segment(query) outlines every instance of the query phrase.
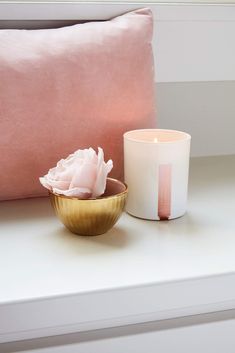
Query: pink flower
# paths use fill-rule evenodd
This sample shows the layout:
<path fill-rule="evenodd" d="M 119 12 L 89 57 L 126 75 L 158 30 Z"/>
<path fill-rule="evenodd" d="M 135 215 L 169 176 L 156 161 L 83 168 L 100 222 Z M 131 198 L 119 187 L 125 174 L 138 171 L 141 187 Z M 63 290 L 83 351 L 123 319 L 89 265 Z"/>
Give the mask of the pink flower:
<path fill-rule="evenodd" d="M 61 194 L 68 196 L 76 197 L 80 199 L 96 198 L 104 193 L 106 186 L 106 181 L 108 173 L 110 172 L 113 166 L 112 160 L 109 160 L 106 164 L 104 161 L 104 154 L 102 149 L 98 147 L 98 156 L 92 148 L 88 148 L 90 149 L 78 150 L 64 159 L 60 160 L 57 164 L 57 166 L 49 170 L 47 174 L 39 179 L 42 185 L 46 188 L 55 193 Z"/>

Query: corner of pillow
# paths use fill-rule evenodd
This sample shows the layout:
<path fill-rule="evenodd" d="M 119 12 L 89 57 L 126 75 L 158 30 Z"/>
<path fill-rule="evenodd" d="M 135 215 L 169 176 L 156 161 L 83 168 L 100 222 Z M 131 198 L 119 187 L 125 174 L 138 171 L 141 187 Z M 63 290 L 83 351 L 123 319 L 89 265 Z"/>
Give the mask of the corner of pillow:
<path fill-rule="evenodd" d="M 151 9 L 147 7 L 146 8 L 142 8 L 132 11 L 135 13 L 139 15 L 143 15 L 148 16 L 152 18 L 153 18 L 153 13 Z"/>

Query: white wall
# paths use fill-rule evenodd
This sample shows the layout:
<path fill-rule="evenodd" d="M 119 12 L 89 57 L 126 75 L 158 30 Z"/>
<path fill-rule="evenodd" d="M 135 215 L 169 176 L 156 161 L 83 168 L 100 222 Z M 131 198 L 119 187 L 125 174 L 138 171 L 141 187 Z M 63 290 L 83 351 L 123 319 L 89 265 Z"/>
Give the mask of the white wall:
<path fill-rule="evenodd" d="M 176 83 L 158 83 L 156 86 L 156 98 L 158 126 L 161 128 L 168 128 L 177 129 L 189 132 L 192 136 L 192 146 L 191 150 L 193 156 L 218 155 L 235 154 L 235 81 L 226 82 L 198 82 Z"/>

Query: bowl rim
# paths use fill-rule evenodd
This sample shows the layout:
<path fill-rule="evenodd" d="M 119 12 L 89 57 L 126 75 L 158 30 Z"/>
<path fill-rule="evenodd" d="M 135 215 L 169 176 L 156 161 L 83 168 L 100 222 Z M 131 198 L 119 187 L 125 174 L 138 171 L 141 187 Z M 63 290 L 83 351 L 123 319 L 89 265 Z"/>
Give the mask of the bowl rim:
<path fill-rule="evenodd" d="M 125 190 L 119 193 L 113 195 L 102 197 L 102 195 L 97 198 L 84 199 L 80 199 L 77 197 L 72 196 L 68 196 L 61 194 L 56 193 L 50 190 L 48 190 L 49 194 L 57 197 L 64 198 L 72 200 L 83 201 L 83 202 L 92 201 L 92 202 L 96 201 L 100 201 L 113 198 L 117 198 L 121 196 L 122 195 L 127 194 L 128 190 L 128 185 L 124 182 L 121 181 L 117 179 L 108 177 L 107 180 L 111 180 L 119 183 L 120 184 L 124 185 L 125 189 Z"/>

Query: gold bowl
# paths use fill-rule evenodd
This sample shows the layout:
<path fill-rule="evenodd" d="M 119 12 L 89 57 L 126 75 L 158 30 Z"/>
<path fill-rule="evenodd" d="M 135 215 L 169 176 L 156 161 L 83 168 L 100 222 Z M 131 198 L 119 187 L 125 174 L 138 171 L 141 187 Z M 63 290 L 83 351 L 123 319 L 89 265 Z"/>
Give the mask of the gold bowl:
<path fill-rule="evenodd" d="M 127 186 L 119 180 L 107 178 L 106 191 L 102 196 L 96 199 L 91 199 L 83 200 L 76 198 L 57 194 L 50 192 L 51 203 L 58 217 L 65 226 L 73 233 L 81 235 L 99 235 L 104 233 L 111 229 L 120 217 L 125 205 L 127 194 Z"/>

